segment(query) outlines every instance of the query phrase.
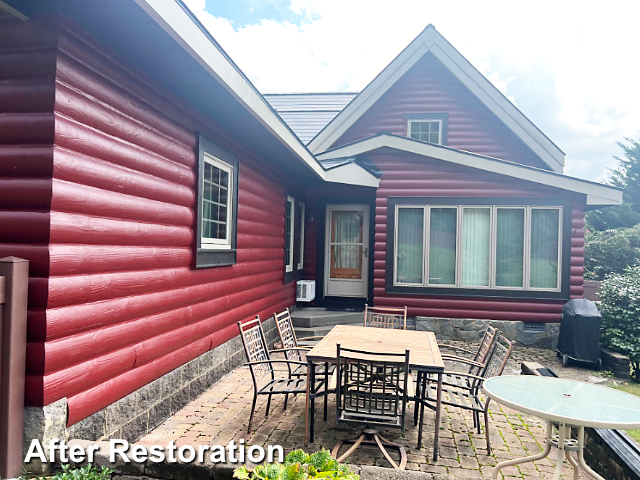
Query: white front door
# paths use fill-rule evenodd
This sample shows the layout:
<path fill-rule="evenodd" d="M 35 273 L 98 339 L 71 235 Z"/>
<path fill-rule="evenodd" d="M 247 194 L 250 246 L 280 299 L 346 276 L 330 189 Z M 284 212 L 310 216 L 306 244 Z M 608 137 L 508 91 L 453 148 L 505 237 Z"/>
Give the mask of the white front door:
<path fill-rule="evenodd" d="M 326 213 L 325 264 L 325 295 L 330 296 L 359 297 L 367 297 L 368 279 L 369 205 L 327 205 Z"/>

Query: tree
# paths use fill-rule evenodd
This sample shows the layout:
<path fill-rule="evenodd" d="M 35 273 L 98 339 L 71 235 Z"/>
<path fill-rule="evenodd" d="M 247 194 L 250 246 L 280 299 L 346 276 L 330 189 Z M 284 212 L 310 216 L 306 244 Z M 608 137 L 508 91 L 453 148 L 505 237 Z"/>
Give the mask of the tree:
<path fill-rule="evenodd" d="M 632 227 L 640 222 L 640 143 L 626 137 L 624 142 L 616 142 L 624 152 L 624 157 L 615 157 L 619 163 L 617 168 L 610 169 L 607 184 L 623 189 L 623 205 L 615 206 L 589 212 L 586 219 L 588 227 L 595 230 L 606 230 L 623 227 Z"/>
<path fill-rule="evenodd" d="M 590 231 L 585 234 L 584 258 L 585 278 L 593 280 L 604 280 L 605 276 L 611 273 L 622 274 L 628 266 L 634 265 L 640 261 L 640 224 L 630 228 L 621 228 L 602 231 Z"/>
<path fill-rule="evenodd" d="M 623 274 L 611 274 L 603 281 L 600 299 L 597 303 L 602 316 L 602 340 L 604 344 L 614 350 L 629 356 L 631 364 L 633 378 L 636 382 L 640 382 L 640 323 L 638 319 L 640 315 L 640 266 L 628 267 Z"/>

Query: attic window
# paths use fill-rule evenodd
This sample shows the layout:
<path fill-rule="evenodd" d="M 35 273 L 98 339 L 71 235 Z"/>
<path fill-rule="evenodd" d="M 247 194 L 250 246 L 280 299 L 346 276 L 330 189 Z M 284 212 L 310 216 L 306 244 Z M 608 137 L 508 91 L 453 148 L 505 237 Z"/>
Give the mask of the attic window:
<path fill-rule="evenodd" d="M 441 145 L 445 145 L 447 138 L 448 114 L 407 114 L 403 116 L 407 121 L 407 136 L 413 139 L 429 143 Z"/>

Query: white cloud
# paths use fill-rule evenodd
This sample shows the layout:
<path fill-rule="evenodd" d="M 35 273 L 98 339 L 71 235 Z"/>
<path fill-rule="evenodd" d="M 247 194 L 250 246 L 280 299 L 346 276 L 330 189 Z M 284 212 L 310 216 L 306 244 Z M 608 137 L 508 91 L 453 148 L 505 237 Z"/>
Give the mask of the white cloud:
<path fill-rule="evenodd" d="M 187 4 L 261 92 L 360 91 L 430 22 L 475 66 L 485 75 L 567 154 L 566 174 L 597 180 L 606 173 L 606 167 L 616 165 L 612 157 L 621 153 L 615 142 L 627 137 L 640 138 L 640 98 L 638 83 L 636 18 L 640 17 L 640 2 L 633 0 L 606 3 L 584 0 L 517 2 L 511 0 L 438 2 L 419 0 L 374 1 L 370 0 L 291 0 L 290 8 L 303 18 L 300 25 L 269 20 L 235 29 L 229 20 L 217 18 L 205 11 L 205 0 L 186 0 Z"/>

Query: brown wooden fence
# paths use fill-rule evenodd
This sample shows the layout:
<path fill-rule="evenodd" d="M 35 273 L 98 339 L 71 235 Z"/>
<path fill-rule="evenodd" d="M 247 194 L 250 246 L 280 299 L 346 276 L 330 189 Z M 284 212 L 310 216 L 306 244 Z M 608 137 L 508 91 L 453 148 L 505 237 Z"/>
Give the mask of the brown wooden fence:
<path fill-rule="evenodd" d="M 23 447 L 23 419 L 24 405 L 27 299 L 29 273 L 27 260 L 12 257 L 0 258 L 0 478 L 16 478 L 21 475 Z"/>

